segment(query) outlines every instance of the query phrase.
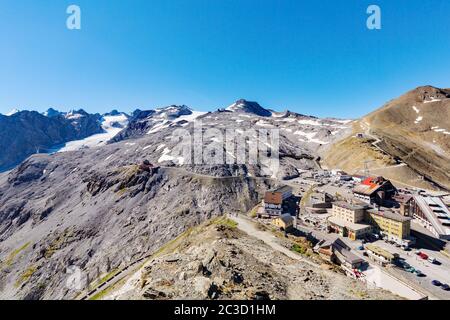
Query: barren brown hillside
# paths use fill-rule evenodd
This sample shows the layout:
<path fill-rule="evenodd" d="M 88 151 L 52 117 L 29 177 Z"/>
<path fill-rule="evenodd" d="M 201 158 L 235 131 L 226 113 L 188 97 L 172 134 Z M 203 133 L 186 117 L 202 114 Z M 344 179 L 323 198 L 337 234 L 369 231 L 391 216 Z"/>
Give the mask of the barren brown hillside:
<path fill-rule="evenodd" d="M 337 143 L 328 150 L 324 157 L 324 162 L 327 166 L 340 168 L 354 172 L 360 172 L 364 167 L 364 161 L 370 161 L 367 166 L 379 172 L 384 166 L 392 179 L 422 187 L 430 187 L 430 183 L 442 188 L 450 189 L 450 89 L 440 89 L 429 86 L 417 88 L 396 99 L 391 101 L 381 108 L 363 118 L 354 124 L 353 136 L 347 137 Z"/>

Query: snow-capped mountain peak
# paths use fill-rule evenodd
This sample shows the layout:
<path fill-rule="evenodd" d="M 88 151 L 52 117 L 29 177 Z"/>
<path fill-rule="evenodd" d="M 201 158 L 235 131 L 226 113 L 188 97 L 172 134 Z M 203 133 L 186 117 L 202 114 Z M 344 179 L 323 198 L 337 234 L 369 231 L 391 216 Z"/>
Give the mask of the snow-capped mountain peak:
<path fill-rule="evenodd" d="M 15 108 L 13 109 L 4 115 L 7 116 L 11 116 L 15 114 L 20 112 L 20 110 L 19 110 Z"/>
<path fill-rule="evenodd" d="M 107 131 L 108 129 L 113 128 L 124 128 L 127 126 L 129 117 L 124 113 L 111 113 L 103 115 L 101 120 L 103 129 Z"/>
<path fill-rule="evenodd" d="M 171 105 L 171 106 L 155 109 L 156 113 L 155 113 L 154 117 L 158 117 L 170 120 L 173 119 L 179 118 L 181 116 L 185 116 L 192 115 L 193 113 L 192 109 L 184 105 L 179 106 L 175 105 Z"/>
<path fill-rule="evenodd" d="M 72 119 L 70 120 L 76 119 L 80 119 L 78 118 L 84 117 L 90 115 L 87 112 L 82 109 L 78 109 L 80 110 L 71 110 L 65 114 L 66 119 Z"/>

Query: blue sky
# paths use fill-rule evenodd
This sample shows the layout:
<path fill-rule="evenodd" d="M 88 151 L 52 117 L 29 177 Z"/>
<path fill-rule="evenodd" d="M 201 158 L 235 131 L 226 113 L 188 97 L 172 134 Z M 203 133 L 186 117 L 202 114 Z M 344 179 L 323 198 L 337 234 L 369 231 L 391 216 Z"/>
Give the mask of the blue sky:
<path fill-rule="evenodd" d="M 343 0 L 337 1 L 263 0 L 40 0 L 3 0 L 0 4 L 0 112 L 4 113 L 13 108 L 43 110 L 52 107 L 62 109 L 83 108 L 91 112 L 105 112 L 115 108 L 129 112 L 137 107 L 146 109 L 173 104 L 186 104 L 198 110 L 211 110 L 228 105 L 240 98 L 257 101 L 263 106 L 280 110 L 288 109 L 306 114 L 352 118 L 362 116 L 402 93 L 421 85 L 429 84 L 442 87 L 450 87 L 450 1 L 446 0 Z M 369 4 L 378 4 L 382 10 L 382 31 L 371 31 L 366 28 L 366 10 Z M 80 5 L 82 12 L 82 31 L 71 31 L 66 28 L 66 8 L 71 4 Z"/>

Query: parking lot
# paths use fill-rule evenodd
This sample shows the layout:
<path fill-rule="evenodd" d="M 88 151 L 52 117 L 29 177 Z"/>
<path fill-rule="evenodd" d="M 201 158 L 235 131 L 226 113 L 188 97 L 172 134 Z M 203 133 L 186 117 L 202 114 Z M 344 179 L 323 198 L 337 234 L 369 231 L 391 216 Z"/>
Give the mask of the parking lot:
<path fill-rule="evenodd" d="M 427 256 L 436 258 L 439 264 L 433 264 L 417 255 L 415 249 L 409 251 L 405 251 L 397 247 L 382 240 L 373 242 L 373 244 L 387 250 L 392 253 L 398 253 L 401 259 L 416 270 L 420 270 L 424 276 L 417 276 L 417 274 L 409 272 L 400 267 L 392 268 L 388 271 L 399 277 L 411 282 L 414 286 L 422 288 L 429 292 L 438 299 L 450 299 L 450 291 L 444 291 L 441 287 L 435 286 L 431 283 L 433 280 L 437 280 L 444 284 L 450 285 L 450 259 L 438 252 L 424 249 L 420 249 L 420 251 L 425 253 Z M 352 246 L 357 250 L 361 243 L 360 241 L 355 241 Z"/>
<path fill-rule="evenodd" d="M 405 283 L 411 284 L 411 287 L 427 295 L 432 299 L 443 299 L 450 300 L 450 291 L 444 290 L 442 286 L 436 286 L 431 281 L 436 280 L 442 284 L 446 284 L 450 286 L 450 258 L 442 254 L 438 251 L 434 251 L 430 249 L 418 249 L 429 257 L 435 258 L 439 263 L 433 264 L 417 255 L 415 248 L 410 251 L 405 251 L 400 247 L 393 244 L 387 243 L 383 240 L 376 240 L 373 244 L 382 248 L 390 252 L 399 254 L 402 262 L 406 264 L 406 268 L 401 266 L 382 268 L 386 272 Z M 311 213 L 306 210 L 301 210 L 298 228 L 303 231 L 310 231 L 318 238 L 326 239 L 329 235 L 327 235 L 327 224 L 326 220 L 330 213 L 326 214 L 319 214 Z M 314 188 L 317 192 L 326 192 L 334 196 L 338 194 L 345 199 L 352 199 L 353 195 L 350 183 L 337 183 L 329 182 Z M 354 249 L 358 256 L 363 257 L 364 250 L 361 250 L 362 241 L 352 241 L 347 238 L 343 238 L 343 240 Z M 300 192 L 311 188 L 303 183 L 299 180 L 295 185 Z M 370 273 L 374 279 L 381 279 L 380 273 Z M 418 270 L 424 275 L 420 276 L 413 271 Z M 365 257 L 366 262 L 370 259 Z M 409 266 L 409 271 L 405 270 Z M 387 287 L 383 284 L 382 287 Z"/>

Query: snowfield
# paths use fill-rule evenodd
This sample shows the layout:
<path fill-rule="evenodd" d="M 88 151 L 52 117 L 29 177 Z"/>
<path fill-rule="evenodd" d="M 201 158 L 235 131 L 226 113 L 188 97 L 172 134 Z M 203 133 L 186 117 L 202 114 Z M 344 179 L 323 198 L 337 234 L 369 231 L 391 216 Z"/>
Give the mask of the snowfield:
<path fill-rule="evenodd" d="M 207 113 L 206 112 L 192 111 L 192 113 L 193 114 L 180 116 L 173 120 L 162 120 L 164 121 L 158 123 L 151 128 L 147 133 L 147 134 L 151 134 L 156 133 L 162 130 L 163 129 L 170 127 L 170 125 L 175 123 L 184 122 L 184 121 L 188 123 L 195 121 L 197 118 Z M 164 118 L 166 114 L 167 113 L 163 113 L 160 117 L 160 118 Z"/>
<path fill-rule="evenodd" d="M 317 132 L 309 132 L 297 131 L 293 134 L 298 135 L 299 135 L 307 139 L 305 140 L 302 139 L 303 141 L 308 142 L 320 144 L 328 144 L 328 142 L 322 141 L 314 138 L 317 134 Z"/>
<path fill-rule="evenodd" d="M 105 132 L 99 134 L 93 135 L 81 140 L 73 141 L 66 143 L 64 147 L 57 152 L 64 152 L 80 150 L 80 149 L 98 147 L 106 145 L 106 143 L 116 135 L 128 124 L 128 120 L 127 116 L 123 115 L 116 116 L 106 116 L 103 118 L 102 127 Z"/>

